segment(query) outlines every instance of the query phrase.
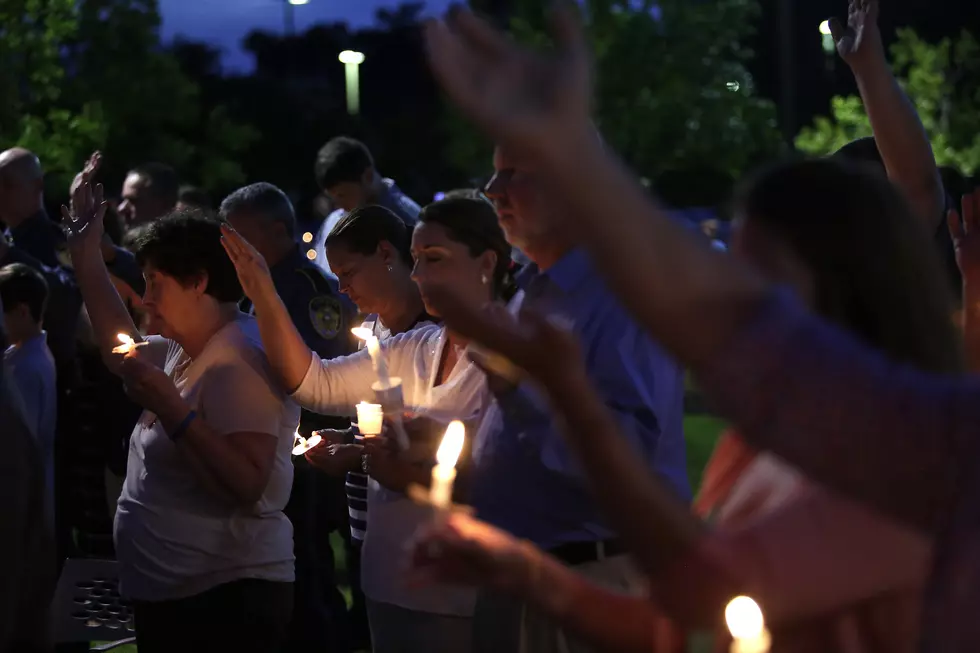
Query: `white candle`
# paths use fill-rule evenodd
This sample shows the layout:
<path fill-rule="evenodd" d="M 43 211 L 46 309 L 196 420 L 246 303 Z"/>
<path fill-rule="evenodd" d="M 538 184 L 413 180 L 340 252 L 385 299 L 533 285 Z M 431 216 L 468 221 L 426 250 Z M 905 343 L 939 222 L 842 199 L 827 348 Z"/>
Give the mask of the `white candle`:
<path fill-rule="evenodd" d="M 314 432 L 309 439 L 305 439 L 297 432 L 295 435 L 295 445 L 292 451 L 293 456 L 298 456 L 303 455 L 307 452 L 321 443 L 322 439 L 320 435 Z"/>
<path fill-rule="evenodd" d="M 727 606 L 725 612 L 725 618 L 733 640 L 729 650 L 730 653 L 768 653 L 771 643 L 771 637 L 765 626 L 763 614 L 757 603 L 752 599 L 746 596 L 740 596 L 733 599 Z"/>
<path fill-rule="evenodd" d="M 389 384 L 389 374 L 384 356 L 378 339 L 369 329 L 361 327 L 350 329 L 354 335 L 365 341 L 376 374 L 381 385 L 387 387 Z"/>
<path fill-rule="evenodd" d="M 382 434 L 383 422 L 383 407 L 379 404 L 373 404 L 365 402 L 360 402 L 356 407 L 359 433 L 365 437 L 374 437 Z"/>
<path fill-rule="evenodd" d="M 146 342 L 136 343 L 132 337 L 125 333 L 117 333 L 117 338 L 122 344 L 112 349 L 112 353 L 117 354 L 127 354 L 134 349 L 138 348 L 147 344 Z"/>
<path fill-rule="evenodd" d="M 456 473 L 455 466 L 463 447 L 465 436 L 465 429 L 463 423 L 459 421 L 453 421 L 448 428 L 436 455 L 437 463 L 432 471 L 432 478 L 430 492 L 430 502 L 439 509 L 445 509 L 450 507 L 452 503 L 452 491 Z"/>

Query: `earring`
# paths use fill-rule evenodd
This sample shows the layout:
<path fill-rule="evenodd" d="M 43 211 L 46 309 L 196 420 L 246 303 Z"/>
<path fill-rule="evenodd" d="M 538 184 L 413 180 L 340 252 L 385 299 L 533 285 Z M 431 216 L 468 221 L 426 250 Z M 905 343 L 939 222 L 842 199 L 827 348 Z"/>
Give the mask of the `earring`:
<path fill-rule="evenodd" d="M 483 284 L 485 285 L 488 283 L 488 279 L 486 275 L 482 275 L 481 279 Z"/>
<path fill-rule="evenodd" d="M 393 267 L 390 265 L 387 266 L 387 270 L 390 274 L 393 270 Z"/>

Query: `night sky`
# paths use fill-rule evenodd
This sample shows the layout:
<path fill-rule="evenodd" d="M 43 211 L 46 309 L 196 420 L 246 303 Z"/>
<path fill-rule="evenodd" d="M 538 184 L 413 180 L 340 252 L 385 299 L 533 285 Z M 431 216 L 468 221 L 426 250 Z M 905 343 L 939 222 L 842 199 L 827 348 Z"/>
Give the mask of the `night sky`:
<path fill-rule="evenodd" d="M 204 41 L 223 49 L 225 70 L 247 71 L 252 63 L 249 57 L 241 51 L 239 45 L 243 37 L 253 29 L 281 32 L 283 28 L 283 0 L 159 0 L 163 19 L 163 35 L 166 42 L 178 34 L 193 40 Z M 381 7 L 395 7 L 401 3 L 396 0 L 310 0 L 307 5 L 294 7 L 297 32 L 315 24 L 344 21 L 353 26 L 371 25 L 374 21 L 374 12 Z M 450 5 L 450 0 L 426 0 L 427 14 L 444 11 Z"/>

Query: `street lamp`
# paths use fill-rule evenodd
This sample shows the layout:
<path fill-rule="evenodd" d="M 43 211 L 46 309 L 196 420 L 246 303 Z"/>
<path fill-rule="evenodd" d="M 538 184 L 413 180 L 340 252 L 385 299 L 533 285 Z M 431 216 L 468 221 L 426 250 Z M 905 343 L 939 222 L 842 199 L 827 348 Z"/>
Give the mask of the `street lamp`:
<path fill-rule="evenodd" d="M 284 22 L 285 32 L 287 36 L 293 36 L 295 32 L 295 20 L 293 6 L 300 6 L 308 4 L 309 0 L 284 0 Z"/>
<path fill-rule="evenodd" d="M 358 52 L 346 50 L 339 54 L 338 60 L 345 65 L 347 103 L 349 115 L 357 115 L 359 112 L 359 66 L 365 61 L 365 54 Z"/>
<path fill-rule="evenodd" d="M 828 54 L 832 54 L 836 48 L 829 21 L 825 20 L 819 25 L 819 31 L 822 36 L 822 43 L 824 51 Z"/>

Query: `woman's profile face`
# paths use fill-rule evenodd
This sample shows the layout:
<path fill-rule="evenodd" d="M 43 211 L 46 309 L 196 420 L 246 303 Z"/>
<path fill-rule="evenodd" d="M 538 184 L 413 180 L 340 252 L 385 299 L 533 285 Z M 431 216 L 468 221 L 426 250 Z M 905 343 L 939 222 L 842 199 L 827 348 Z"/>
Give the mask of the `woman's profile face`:
<path fill-rule="evenodd" d="M 386 303 L 385 298 L 390 295 L 393 283 L 392 272 L 388 272 L 388 264 L 380 249 L 370 256 L 353 252 L 341 243 L 331 243 L 326 248 L 327 258 L 332 272 L 337 276 L 340 291 L 347 295 L 362 314 L 374 314 L 383 312 Z"/>
<path fill-rule="evenodd" d="M 146 287 L 142 300 L 146 318 L 147 335 L 160 335 L 167 338 L 180 340 L 182 336 L 187 336 L 191 321 L 200 310 L 201 291 L 200 286 L 206 287 L 207 281 L 206 277 L 196 284 L 188 286 L 181 284 L 178 280 L 148 264 L 143 267 L 143 275 L 146 283 Z"/>
<path fill-rule="evenodd" d="M 419 223 L 414 230 L 412 240 L 412 254 L 415 262 L 411 276 L 418 286 L 427 312 L 431 315 L 438 317 L 427 298 L 427 289 L 440 287 L 465 297 L 474 297 L 482 302 L 491 299 L 492 277 L 495 255 L 488 251 L 477 257 L 472 256 L 467 246 L 451 239 L 444 226 L 434 223 Z"/>

